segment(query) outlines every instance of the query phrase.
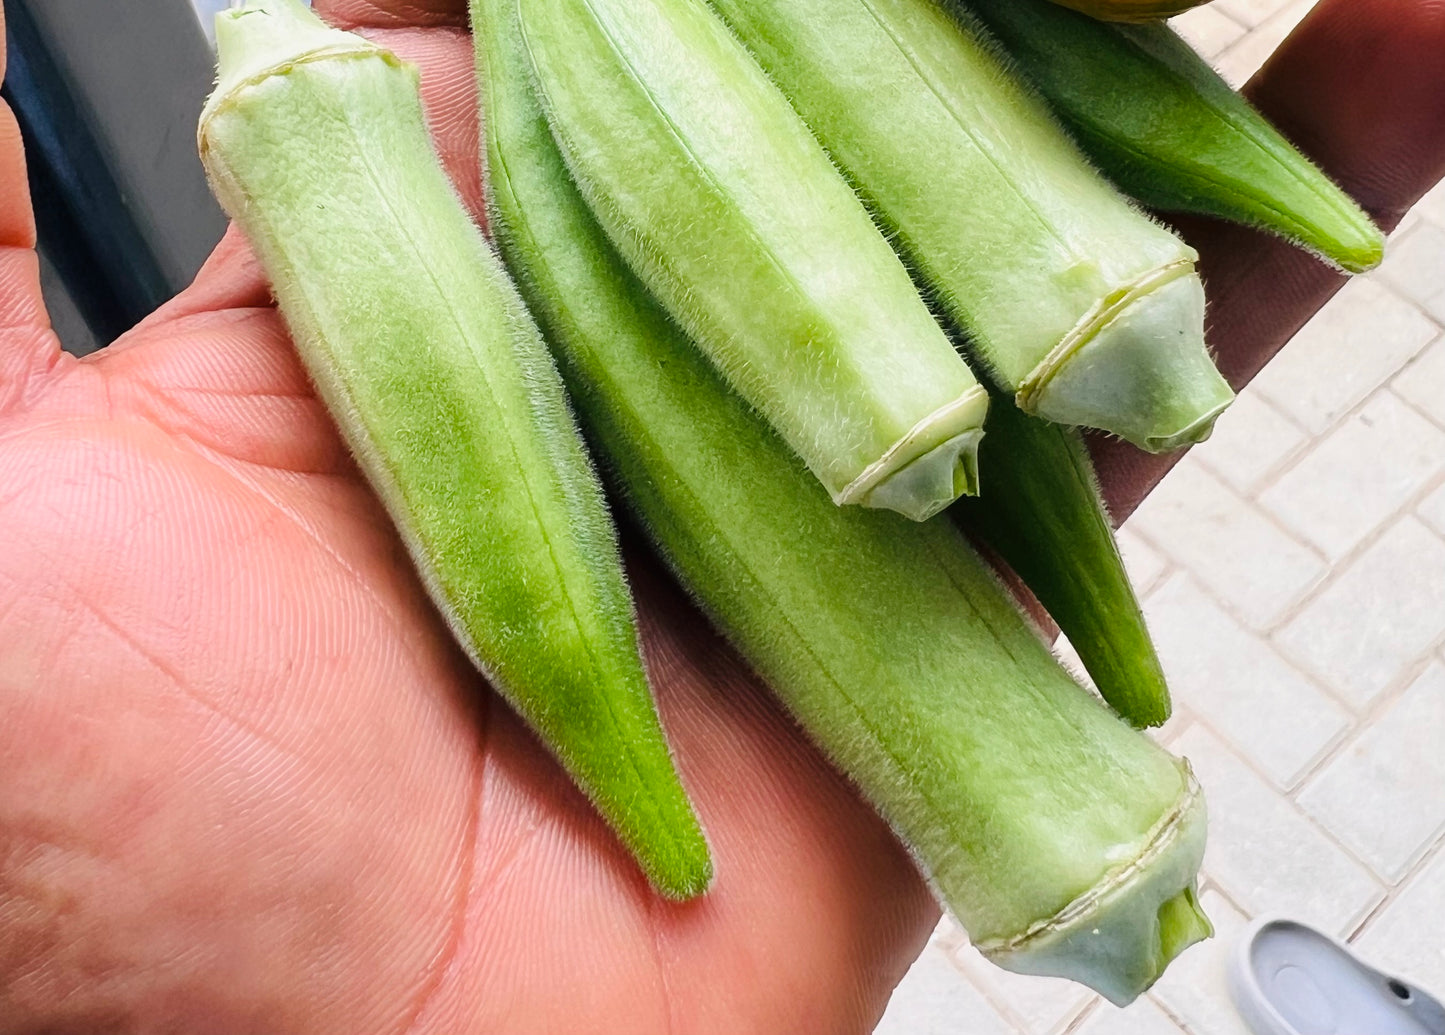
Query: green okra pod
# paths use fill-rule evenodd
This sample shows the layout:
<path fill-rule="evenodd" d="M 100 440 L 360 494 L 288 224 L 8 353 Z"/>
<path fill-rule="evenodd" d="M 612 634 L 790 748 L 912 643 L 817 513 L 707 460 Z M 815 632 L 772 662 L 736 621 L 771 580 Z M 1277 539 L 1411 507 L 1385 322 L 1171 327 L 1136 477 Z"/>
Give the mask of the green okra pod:
<path fill-rule="evenodd" d="M 544 344 L 498 258 L 468 218 L 430 146 L 414 69 L 361 37 L 329 29 L 296 0 L 253 0 L 218 17 L 219 83 L 202 116 L 198 142 L 214 191 L 245 231 L 271 279 L 277 300 L 318 389 L 401 534 L 427 589 L 465 650 L 562 762 L 664 894 L 681 899 L 704 891 L 711 877 L 710 853 L 672 763 L 645 677 L 613 529 Z"/>
<path fill-rule="evenodd" d="M 988 397 L 949 342 L 866 210 L 784 98 L 721 23 L 699 0 L 519 0 L 524 37 L 555 138 L 599 221 L 630 264 L 740 393 L 767 418 L 827 488 L 835 502 L 893 509 L 922 520 L 976 487 L 975 457 Z"/>
<path fill-rule="evenodd" d="M 1158 726 L 1170 716 L 1170 698 L 1163 670 L 1117 547 L 1086 446 L 1078 431 L 1022 414 L 1007 398 L 993 398 L 980 456 L 991 477 L 987 493 L 958 502 L 952 511 L 966 530 L 998 554 L 1025 583 L 1071 642 L 1099 692 L 1120 716 L 1136 727 Z"/>
<path fill-rule="evenodd" d="M 572 183 L 529 83 L 513 0 L 471 0 L 487 125 L 489 205 L 503 252 L 554 346 L 584 423 L 652 537 L 679 576 L 824 749 L 908 842 L 935 887 L 987 955 L 1013 970 L 1071 976 L 1124 1003 L 1149 985 L 1179 951 L 1210 932 L 1192 891 L 1204 837 L 1203 802 L 1186 766 L 1122 724 L 1064 673 L 951 522 L 915 523 L 882 511 L 836 507 L 782 441 L 727 387 L 622 262 Z"/>
<path fill-rule="evenodd" d="M 1165 24 L 1108 25 L 1042 0 L 968 0 L 966 5 L 1005 46 L 1021 72 L 1039 89 L 1088 156 L 1128 194 L 1155 208 L 1212 215 L 1266 229 L 1303 246 L 1346 271 L 1360 272 L 1377 266 L 1383 255 L 1384 236 L 1367 215 Z"/>
<path fill-rule="evenodd" d="M 931 0 L 712 0 L 892 232 L 895 242 L 947 311 L 969 333 L 971 349 L 1026 412 L 1060 423 L 1102 428 L 1154 452 L 1205 438 L 1233 394 L 1211 362 L 1203 340 L 1204 295 L 1191 248 L 1136 210 L 1089 166 L 1040 100 L 1014 79 L 979 30 Z"/>

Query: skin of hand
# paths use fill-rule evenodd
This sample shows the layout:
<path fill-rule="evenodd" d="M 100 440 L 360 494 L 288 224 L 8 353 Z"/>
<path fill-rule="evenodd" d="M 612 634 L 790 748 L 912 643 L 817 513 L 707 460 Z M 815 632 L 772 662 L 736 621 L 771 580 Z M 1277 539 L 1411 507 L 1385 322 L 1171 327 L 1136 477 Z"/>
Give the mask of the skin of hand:
<path fill-rule="evenodd" d="M 455 649 L 309 386 L 245 242 L 229 234 L 190 289 L 101 354 L 78 361 L 62 353 L 43 312 L 18 129 L 0 107 L 0 1032 L 383 1033 L 866 1034 L 938 916 L 907 855 L 639 548 L 629 556 L 647 653 L 666 725 L 717 856 L 718 882 L 706 898 L 681 906 L 658 900 L 578 793 Z M 1254 99 L 1388 226 L 1445 171 L 1445 4 L 1438 0 L 1323 0 L 1250 86 Z M 1250 231 L 1191 220 L 1183 228 L 1205 257 L 1212 341 L 1231 380 L 1244 383 L 1343 282 L 1311 258 Z M 473 213 L 481 211 L 473 58 L 458 0 L 335 0 L 317 5 L 335 24 L 361 30 L 421 66 L 437 145 Z M 1116 514 L 1127 514 L 1169 464 L 1102 441 L 1097 453 Z"/>

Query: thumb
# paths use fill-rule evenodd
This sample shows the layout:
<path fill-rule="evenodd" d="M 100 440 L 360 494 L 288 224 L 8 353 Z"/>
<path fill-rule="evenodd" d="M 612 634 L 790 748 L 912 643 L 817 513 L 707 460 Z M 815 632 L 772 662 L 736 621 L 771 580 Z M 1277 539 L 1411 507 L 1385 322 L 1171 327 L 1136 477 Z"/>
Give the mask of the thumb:
<path fill-rule="evenodd" d="M 35 222 L 28 189 L 22 143 L 18 124 L 7 103 L 0 99 L 0 416 L 22 403 L 36 384 L 53 368 L 60 355 L 60 343 L 51 330 L 40 291 L 39 264 L 35 248 Z M 0 7 L 0 82 L 5 75 L 4 12 Z"/>

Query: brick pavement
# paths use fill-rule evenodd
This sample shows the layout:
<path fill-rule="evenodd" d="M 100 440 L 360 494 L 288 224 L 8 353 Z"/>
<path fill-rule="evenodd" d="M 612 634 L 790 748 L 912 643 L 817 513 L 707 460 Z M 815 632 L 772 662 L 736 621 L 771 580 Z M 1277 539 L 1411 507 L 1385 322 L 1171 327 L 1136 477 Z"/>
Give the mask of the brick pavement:
<path fill-rule="evenodd" d="M 1420 203 L 1392 238 L 1383 267 L 1350 283 L 1294 340 L 1221 420 L 1215 437 L 1184 460 L 1120 535 L 1175 694 L 1176 712 L 1160 739 L 1193 762 L 1211 801 L 1211 839 L 1204 867 L 1203 898 L 1220 936 L 1187 952 L 1148 996 L 1122 1012 L 1069 983 L 1009 975 L 981 961 L 957 926 L 945 920 L 897 993 L 876 1035 L 1247 1035 L 1227 1001 L 1223 957 L 1249 916 L 1280 912 L 1315 923 L 1355 943 L 1376 962 L 1445 995 L 1445 752 L 1445 446 L 1445 193 L 1442 186 Z M 1175 21 L 1183 33 L 1236 85 L 1246 79 L 1311 6 L 1313 0 L 1218 0 Z"/>

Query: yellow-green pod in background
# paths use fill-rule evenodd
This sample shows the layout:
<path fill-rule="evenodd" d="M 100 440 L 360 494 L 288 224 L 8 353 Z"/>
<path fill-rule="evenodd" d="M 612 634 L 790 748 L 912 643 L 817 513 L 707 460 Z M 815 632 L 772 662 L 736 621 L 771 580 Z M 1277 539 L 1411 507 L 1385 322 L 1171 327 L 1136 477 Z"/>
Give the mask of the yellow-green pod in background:
<path fill-rule="evenodd" d="M 709 849 L 672 763 L 645 676 L 613 528 L 543 341 L 494 251 L 473 225 L 430 147 L 414 69 L 361 37 L 328 28 L 297 0 L 255 0 L 218 16 L 219 84 L 202 115 L 198 143 L 214 191 L 255 247 L 306 366 L 338 426 L 385 505 L 431 596 L 465 651 L 553 752 L 625 843 L 657 890 L 684 899 L 706 890 L 712 873 Z"/>

